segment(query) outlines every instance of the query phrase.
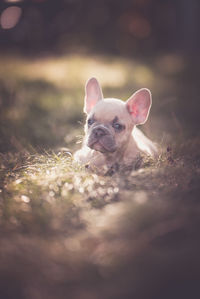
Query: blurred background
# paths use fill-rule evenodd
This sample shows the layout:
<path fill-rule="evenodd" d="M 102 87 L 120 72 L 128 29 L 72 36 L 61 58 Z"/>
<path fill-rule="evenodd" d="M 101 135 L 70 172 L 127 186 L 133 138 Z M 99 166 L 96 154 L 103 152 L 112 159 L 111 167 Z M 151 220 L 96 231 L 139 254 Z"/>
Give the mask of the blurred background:
<path fill-rule="evenodd" d="M 158 299 L 200 298 L 199 278 L 200 274 L 199 204 L 200 144 L 199 132 L 200 90 L 200 0 L 0 0 L 0 241 L 0 298 L 5 299 L 123 299 Z M 153 103 L 148 121 L 140 128 L 153 140 L 163 147 L 163 154 L 158 161 L 147 160 L 141 170 L 101 177 L 87 172 L 73 165 L 67 151 L 60 151 L 61 146 L 72 152 L 79 147 L 82 139 L 84 118 L 83 112 L 84 86 L 90 76 L 96 76 L 101 84 L 105 97 L 115 97 L 125 100 L 140 87 L 147 87 L 152 91 Z"/>
<path fill-rule="evenodd" d="M 85 81 L 91 76 L 96 76 L 102 85 L 105 97 L 111 96 L 126 99 L 138 88 L 147 87 L 152 90 L 154 103 L 149 121 L 144 127 L 145 131 L 158 141 L 169 140 L 172 135 L 180 136 L 189 134 L 195 135 L 199 128 L 198 112 L 199 106 L 199 77 L 200 23 L 199 14 L 200 2 L 196 0 L 123 0 L 83 0 L 2 0 L 0 4 L 0 145 L 0 151 L 17 150 L 34 147 L 41 148 L 54 148 L 58 146 L 65 146 L 74 149 L 78 136 L 82 134 L 81 127 L 79 121 L 83 121 L 82 110 Z"/>
<path fill-rule="evenodd" d="M 183 54 L 190 53 L 198 53 L 200 45 L 199 36 L 200 32 L 199 9 L 200 4 L 198 0 L 127 0 L 123 1 L 117 0 L 97 0 L 93 1 L 89 0 L 28 0 L 5 0 L 0 3 L 1 15 L 0 21 L 1 27 L 0 35 L 1 43 L 1 49 L 11 52 L 15 51 L 24 55 L 37 54 L 60 54 L 75 50 L 87 50 L 94 51 L 98 53 L 109 53 L 119 55 L 139 56 L 144 55 L 154 55 L 164 51 L 178 51 Z"/>

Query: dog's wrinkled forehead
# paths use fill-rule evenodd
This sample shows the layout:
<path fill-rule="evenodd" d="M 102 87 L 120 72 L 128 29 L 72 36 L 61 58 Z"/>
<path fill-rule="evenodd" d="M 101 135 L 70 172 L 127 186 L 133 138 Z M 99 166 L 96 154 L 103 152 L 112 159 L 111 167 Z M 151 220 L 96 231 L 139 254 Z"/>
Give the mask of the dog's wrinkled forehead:
<path fill-rule="evenodd" d="M 127 110 L 124 102 L 120 100 L 116 99 L 104 99 L 100 101 L 99 101 L 93 109 L 92 108 L 91 115 L 95 115 L 95 119 L 101 122 L 109 122 L 115 118 L 118 117 L 121 121 L 126 120 L 126 123 L 130 116 Z"/>

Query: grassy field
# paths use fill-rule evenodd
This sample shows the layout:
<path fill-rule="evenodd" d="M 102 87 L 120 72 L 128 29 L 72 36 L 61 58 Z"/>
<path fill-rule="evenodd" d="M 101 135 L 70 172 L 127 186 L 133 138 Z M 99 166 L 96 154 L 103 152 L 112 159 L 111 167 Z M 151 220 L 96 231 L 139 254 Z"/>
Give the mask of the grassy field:
<path fill-rule="evenodd" d="M 164 55 L 146 62 L 137 60 L 114 57 L 100 56 L 73 55 L 61 57 L 25 58 L 5 56 L 0 56 L 0 198 L 0 234 L 1 238 L 0 255 L 0 298 L 27 298 L 31 299 L 76 298 L 86 299 L 179 298 L 199 298 L 200 250 L 199 228 L 200 222 L 200 207 L 199 203 L 200 189 L 200 152 L 199 123 L 198 78 L 193 65 L 181 57 L 173 55 Z M 99 176 L 74 163 L 72 153 L 80 147 L 83 131 L 84 116 L 82 112 L 85 81 L 91 76 L 96 76 L 102 84 L 105 98 L 111 96 L 126 99 L 136 90 L 142 87 L 151 89 L 153 96 L 153 105 L 148 122 L 142 127 L 143 131 L 160 145 L 161 153 L 157 161 L 146 157 L 142 169 L 125 173 L 116 173 L 112 176 Z"/>

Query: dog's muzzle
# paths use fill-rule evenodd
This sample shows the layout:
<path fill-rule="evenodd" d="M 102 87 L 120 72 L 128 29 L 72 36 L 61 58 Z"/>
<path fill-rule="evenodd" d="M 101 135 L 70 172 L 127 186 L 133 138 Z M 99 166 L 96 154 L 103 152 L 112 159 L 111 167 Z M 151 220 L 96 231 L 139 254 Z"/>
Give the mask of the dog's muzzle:
<path fill-rule="evenodd" d="M 102 125 L 98 125 L 93 128 L 89 135 L 87 145 L 91 148 L 101 152 L 115 152 L 116 150 L 116 145 L 114 137 L 112 134 L 109 130 L 109 129 Z"/>

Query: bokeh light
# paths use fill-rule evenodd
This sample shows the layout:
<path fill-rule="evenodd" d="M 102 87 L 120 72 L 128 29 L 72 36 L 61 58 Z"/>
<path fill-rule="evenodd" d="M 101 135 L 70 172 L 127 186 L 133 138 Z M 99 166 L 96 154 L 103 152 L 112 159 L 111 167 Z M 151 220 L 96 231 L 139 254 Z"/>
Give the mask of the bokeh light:
<path fill-rule="evenodd" d="M 124 28 L 125 32 L 128 32 L 133 36 L 137 38 L 142 39 L 149 37 L 151 35 L 152 31 L 151 25 L 147 18 L 143 17 L 141 14 L 137 13 L 132 14 L 128 13 L 126 13 L 121 16 L 120 21 L 121 26 Z"/>
<path fill-rule="evenodd" d="M 16 26 L 19 21 L 22 14 L 22 9 L 19 7 L 15 6 L 11 6 L 11 7 L 6 8 L 2 13 L 0 17 L 0 23 L 2 28 L 5 29 L 10 29 Z"/>
<path fill-rule="evenodd" d="M 130 21 L 129 25 L 129 29 L 130 33 L 137 37 L 138 38 L 145 38 L 149 36 L 151 32 L 151 28 L 150 24 L 146 18 L 140 16 L 136 16 Z"/>
<path fill-rule="evenodd" d="M 24 1 L 22 0 L 5 0 L 5 2 L 10 3 L 18 3 Z"/>

